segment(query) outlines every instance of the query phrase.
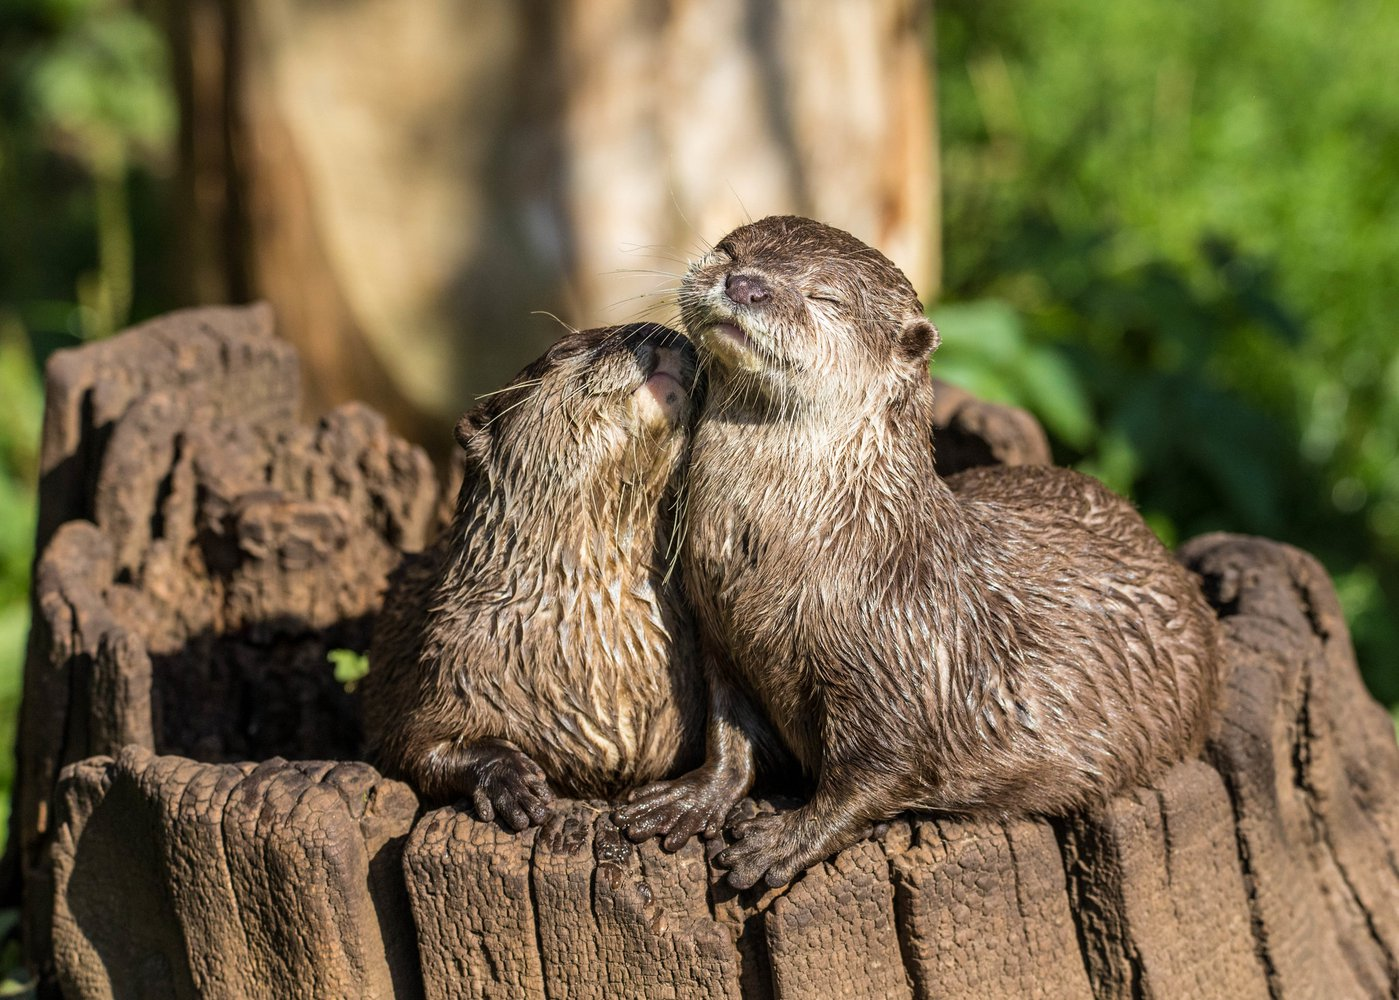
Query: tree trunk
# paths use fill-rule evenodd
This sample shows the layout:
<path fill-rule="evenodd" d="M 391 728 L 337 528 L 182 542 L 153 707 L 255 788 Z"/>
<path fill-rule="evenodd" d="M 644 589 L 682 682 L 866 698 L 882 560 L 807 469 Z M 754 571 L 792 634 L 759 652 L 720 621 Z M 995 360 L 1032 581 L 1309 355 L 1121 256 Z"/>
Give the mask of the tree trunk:
<path fill-rule="evenodd" d="M 306 361 L 308 401 L 314 413 L 352 398 L 365 399 L 409 435 L 442 447 L 453 417 L 478 393 L 497 387 L 558 335 L 553 315 L 575 327 L 674 317 L 669 295 L 687 258 L 751 216 L 798 212 L 841 226 L 890 254 L 927 298 L 935 294 L 939 269 L 929 10 L 920 0 L 673 0 L 576 0 L 458 4 L 437 0 L 371 0 L 349 5 L 296 0 L 196 0 L 176 7 L 171 31 L 183 66 L 188 287 L 203 302 L 261 297 L 273 302 Z"/>

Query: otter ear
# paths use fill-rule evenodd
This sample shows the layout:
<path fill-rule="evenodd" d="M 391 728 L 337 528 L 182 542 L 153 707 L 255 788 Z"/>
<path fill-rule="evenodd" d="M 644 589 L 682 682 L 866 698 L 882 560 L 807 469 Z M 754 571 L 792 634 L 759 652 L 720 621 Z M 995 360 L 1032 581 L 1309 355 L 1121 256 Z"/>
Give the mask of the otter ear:
<path fill-rule="evenodd" d="M 908 322 L 901 331 L 897 340 L 897 349 L 900 356 L 910 362 L 926 362 L 931 353 L 936 350 L 940 343 L 940 336 L 934 325 L 925 318 L 919 317 Z"/>

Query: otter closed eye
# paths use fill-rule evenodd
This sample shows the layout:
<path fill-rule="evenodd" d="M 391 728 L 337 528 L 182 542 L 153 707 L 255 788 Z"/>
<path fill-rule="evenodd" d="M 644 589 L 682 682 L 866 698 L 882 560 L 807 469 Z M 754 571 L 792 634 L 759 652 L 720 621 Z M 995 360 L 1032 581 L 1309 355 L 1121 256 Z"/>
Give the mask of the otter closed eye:
<path fill-rule="evenodd" d="M 817 785 L 800 809 L 739 824 L 736 843 L 717 856 L 736 886 L 779 883 L 864 836 L 870 826 L 911 808 L 994 814 L 1061 814 L 1152 776 L 1201 746 L 1216 679 L 1217 623 L 1192 578 L 1166 552 L 1129 503 L 1086 476 L 1053 467 L 983 468 L 943 481 L 933 468 L 930 357 L 940 340 L 906 278 L 886 257 L 849 234 L 806 219 L 780 216 L 742 227 L 723 240 L 728 259 L 703 259 L 688 271 L 678 300 L 708 369 L 708 392 L 694 433 L 681 564 L 700 627 L 710 685 L 709 760 L 693 774 L 645 789 L 619 818 L 637 822 L 633 835 L 688 836 L 734 805 L 752 781 L 752 725 L 740 707 L 751 699 Z M 726 275 L 760 278 L 769 295 L 756 303 L 726 294 Z M 749 347 L 722 333 L 728 326 L 743 332 Z"/>

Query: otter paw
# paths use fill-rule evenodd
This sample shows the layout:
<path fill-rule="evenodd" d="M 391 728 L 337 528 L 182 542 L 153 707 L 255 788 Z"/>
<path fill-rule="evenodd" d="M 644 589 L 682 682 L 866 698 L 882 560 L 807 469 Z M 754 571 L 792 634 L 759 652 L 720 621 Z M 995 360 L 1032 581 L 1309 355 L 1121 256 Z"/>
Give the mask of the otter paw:
<path fill-rule="evenodd" d="M 798 810 L 779 814 L 763 815 L 736 823 L 731 829 L 737 841 L 715 856 L 715 863 L 729 870 L 728 880 L 735 889 L 747 889 L 762 880 L 771 888 L 785 884 L 829 852 L 819 847 L 805 843 L 798 831 Z"/>
<path fill-rule="evenodd" d="M 516 831 L 523 830 L 533 824 L 541 824 L 549 815 L 554 798 L 545 774 L 529 756 L 516 749 L 502 749 L 481 760 L 475 768 L 475 785 L 469 796 L 478 819 L 488 823 L 498 817 L 503 825 Z"/>
<path fill-rule="evenodd" d="M 612 819 L 635 843 L 657 836 L 663 836 L 662 847 L 668 851 L 675 851 L 698 833 L 710 839 L 719 836 L 729 812 L 745 793 L 741 784 L 701 770 L 672 781 L 653 783 L 629 793 L 628 803 L 613 810 Z"/>

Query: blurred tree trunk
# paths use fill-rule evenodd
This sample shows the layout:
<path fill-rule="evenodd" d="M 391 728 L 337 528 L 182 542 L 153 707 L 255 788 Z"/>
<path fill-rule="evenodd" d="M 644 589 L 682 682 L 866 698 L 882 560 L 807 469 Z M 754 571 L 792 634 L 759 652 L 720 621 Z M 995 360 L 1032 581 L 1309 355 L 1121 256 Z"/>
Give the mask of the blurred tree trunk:
<path fill-rule="evenodd" d="M 385 411 L 403 432 L 441 447 L 452 415 L 515 372 L 558 334 L 546 310 L 574 326 L 674 317 L 667 300 L 687 257 L 749 217 L 795 211 L 848 229 L 888 253 L 931 300 L 939 276 L 936 145 L 932 94 L 930 5 L 919 0 L 532 0 L 362 0 L 348 5 L 296 0 L 192 0 L 172 6 L 171 23 L 186 113 L 183 149 L 188 296 L 196 302 L 268 297 L 306 362 L 309 403 L 318 409 L 357 396 Z"/>

